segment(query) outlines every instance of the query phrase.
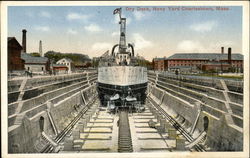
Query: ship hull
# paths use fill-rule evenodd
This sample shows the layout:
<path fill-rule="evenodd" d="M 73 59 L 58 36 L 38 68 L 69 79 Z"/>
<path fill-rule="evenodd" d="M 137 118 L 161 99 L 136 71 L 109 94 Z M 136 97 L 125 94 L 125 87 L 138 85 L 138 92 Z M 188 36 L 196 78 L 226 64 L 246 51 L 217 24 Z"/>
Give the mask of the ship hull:
<path fill-rule="evenodd" d="M 143 104 L 145 103 L 147 86 L 147 82 L 145 83 L 138 84 L 132 85 L 122 86 L 118 85 L 114 85 L 101 83 L 97 83 L 97 86 L 99 98 L 101 102 L 102 106 L 107 106 L 107 102 L 109 101 L 111 96 L 113 96 L 117 94 L 119 94 L 120 97 L 117 103 L 116 102 L 116 106 L 122 106 L 121 100 L 123 100 L 120 98 L 126 98 L 128 95 L 128 91 L 130 91 L 132 96 L 136 98 L 136 100 Z"/>
<path fill-rule="evenodd" d="M 98 70 L 98 77 L 97 86 L 100 100 L 102 105 L 106 106 L 108 101 L 110 101 L 110 98 L 115 95 L 119 94 L 119 99 L 115 101 L 117 102 L 116 106 L 121 106 L 118 104 L 123 104 L 124 106 L 124 101 L 126 97 L 134 98 L 135 99 L 136 97 L 136 102 L 139 102 L 138 101 L 143 104 L 145 102 L 147 85 L 148 80 L 147 75 L 147 70 L 145 67 L 137 66 L 108 66 L 106 67 L 99 67 Z"/>

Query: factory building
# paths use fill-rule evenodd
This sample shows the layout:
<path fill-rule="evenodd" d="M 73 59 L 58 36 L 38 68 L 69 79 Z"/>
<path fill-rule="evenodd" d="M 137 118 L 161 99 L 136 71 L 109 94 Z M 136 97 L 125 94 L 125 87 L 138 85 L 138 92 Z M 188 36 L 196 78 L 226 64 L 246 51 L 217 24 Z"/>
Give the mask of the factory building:
<path fill-rule="evenodd" d="M 168 66 L 167 64 L 168 69 L 171 69 L 175 67 L 187 67 L 196 68 L 203 71 L 215 70 L 222 71 L 229 71 L 234 69 L 238 69 L 243 70 L 243 55 L 241 54 L 236 53 L 232 54 L 231 48 L 228 48 L 228 53 L 224 55 L 224 49 L 222 46 L 222 52 L 220 53 L 178 53 L 168 57 Z"/>
<path fill-rule="evenodd" d="M 35 73 L 45 73 L 45 72 L 50 70 L 49 63 L 50 63 L 48 58 L 44 57 L 37 57 L 31 56 L 31 55 L 27 53 L 26 46 L 27 42 L 26 41 L 26 35 L 27 31 L 25 30 L 26 29 L 22 30 L 22 45 L 23 43 L 22 49 L 23 47 L 21 55 L 22 60 L 24 60 L 25 70 L 28 71 Z M 41 51 L 41 43 L 40 41 L 39 50 L 39 54 Z"/>
<path fill-rule="evenodd" d="M 182 71 L 198 71 L 196 70 L 203 71 L 224 71 L 243 72 L 243 55 L 238 53 L 232 53 L 232 49 L 228 47 L 228 53 L 224 55 L 224 47 L 221 48 L 221 53 L 177 53 L 167 58 L 157 58 L 153 59 L 154 69 L 154 70 L 161 71 L 168 71 L 166 70 L 173 71 L 177 70 Z"/>
<path fill-rule="evenodd" d="M 152 62 L 153 66 L 153 69 L 159 71 L 167 71 L 167 58 L 165 57 L 163 58 L 154 58 Z"/>

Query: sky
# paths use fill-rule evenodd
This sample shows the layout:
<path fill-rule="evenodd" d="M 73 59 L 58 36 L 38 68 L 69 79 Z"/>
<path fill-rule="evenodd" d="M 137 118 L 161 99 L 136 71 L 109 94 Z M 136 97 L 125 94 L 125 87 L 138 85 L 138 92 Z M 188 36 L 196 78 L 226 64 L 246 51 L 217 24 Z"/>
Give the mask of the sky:
<path fill-rule="evenodd" d="M 220 53 L 221 47 L 231 47 L 233 53 L 242 53 L 242 6 L 237 6 L 227 7 L 223 10 L 217 10 L 215 6 L 144 6 L 122 6 L 122 17 L 127 18 L 127 31 L 126 29 L 127 42 L 134 45 L 135 52 L 151 61 L 155 57 L 168 57 L 176 53 Z M 120 25 L 118 24 L 119 18 L 117 14 L 113 16 L 113 10 L 121 6 L 8 6 L 8 37 L 16 37 L 20 44 L 22 43 L 22 29 L 27 29 L 27 52 L 38 52 L 39 48 L 39 41 L 42 40 L 44 53 L 50 50 L 59 51 L 63 53 L 81 53 L 89 55 L 91 58 L 101 55 L 108 50 L 111 52 L 113 45 L 119 43 L 119 31 Z M 202 10 L 195 10 L 192 8 L 202 8 Z"/>

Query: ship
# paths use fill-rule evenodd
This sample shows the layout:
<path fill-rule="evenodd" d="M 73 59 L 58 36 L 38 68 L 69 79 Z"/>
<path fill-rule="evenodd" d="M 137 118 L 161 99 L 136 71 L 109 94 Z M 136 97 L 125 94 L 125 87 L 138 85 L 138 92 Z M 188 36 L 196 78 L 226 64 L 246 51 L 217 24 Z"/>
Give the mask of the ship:
<path fill-rule="evenodd" d="M 113 11 L 113 14 L 119 14 L 120 36 L 119 44 L 115 44 L 112 49 L 111 53 L 100 59 L 98 67 L 98 73 L 97 88 L 100 101 L 102 106 L 107 106 L 109 110 L 117 110 L 120 108 L 138 109 L 142 109 L 145 102 L 146 96 L 146 92 L 148 80 L 147 75 L 147 68 L 139 63 L 141 57 L 135 56 L 134 47 L 131 43 L 126 44 L 126 18 L 121 17 L 122 8 L 118 8 Z"/>

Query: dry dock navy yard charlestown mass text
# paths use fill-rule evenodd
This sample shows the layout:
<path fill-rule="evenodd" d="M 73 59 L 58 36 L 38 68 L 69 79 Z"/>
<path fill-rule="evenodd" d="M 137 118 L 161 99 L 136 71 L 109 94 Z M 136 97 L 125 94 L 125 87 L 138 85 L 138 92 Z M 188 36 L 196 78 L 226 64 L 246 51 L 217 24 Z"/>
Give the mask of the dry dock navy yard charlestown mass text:
<path fill-rule="evenodd" d="M 221 6 L 213 7 L 190 7 L 186 6 L 178 7 L 180 6 L 174 7 L 170 6 L 172 7 L 127 7 L 126 6 L 125 11 L 129 11 L 134 12 L 134 11 L 149 12 L 153 11 L 157 12 L 166 11 L 227 11 L 231 9 L 227 7 L 219 7 Z"/>

